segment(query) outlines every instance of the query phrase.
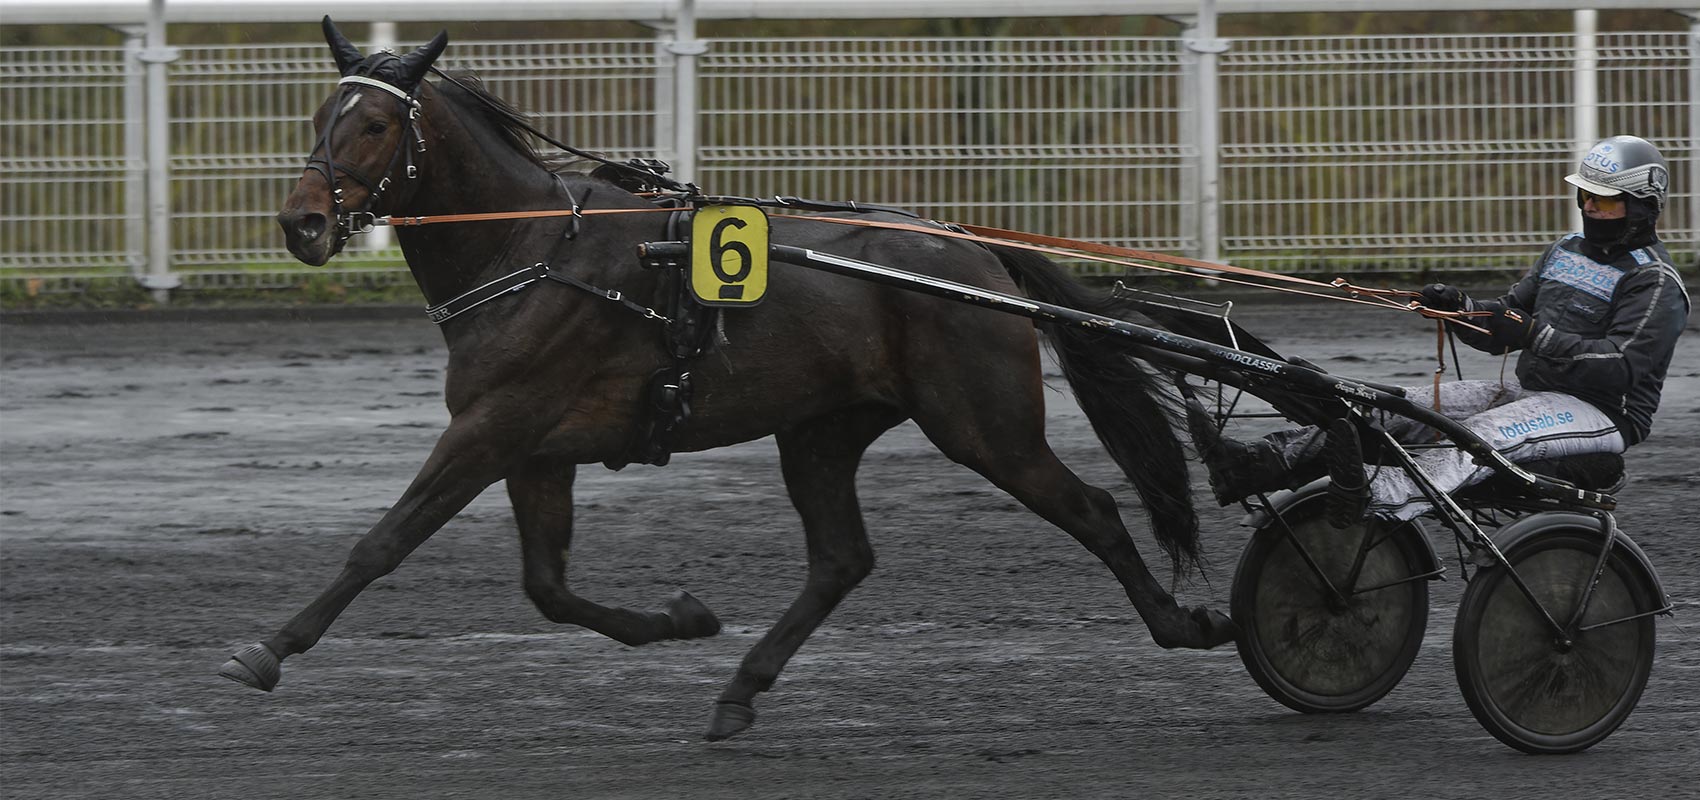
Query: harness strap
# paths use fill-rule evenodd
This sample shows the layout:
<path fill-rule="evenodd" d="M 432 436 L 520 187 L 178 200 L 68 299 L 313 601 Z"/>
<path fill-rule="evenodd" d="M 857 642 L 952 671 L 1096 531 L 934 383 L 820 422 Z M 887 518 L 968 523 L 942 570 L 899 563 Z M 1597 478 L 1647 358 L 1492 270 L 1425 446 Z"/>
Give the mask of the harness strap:
<path fill-rule="evenodd" d="M 556 271 L 541 262 L 490 281 L 448 301 L 425 308 L 428 318 L 434 323 L 439 325 L 474 308 L 511 292 L 517 292 L 540 280 L 549 280 L 568 285 L 608 300 L 618 302 L 643 318 L 669 322 L 668 318 L 652 309 L 628 299 L 620 291 L 602 289 L 570 275 Z"/>
<path fill-rule="evenodd" d="M 439 325 L 475 307 L 509 292 L 521 290 L 544 277 L 547 270 L 542 264 L 536 264 L 501 277 L 473 289 L 444 303 L 426 307 L 426 313 L 431 322 Z"/>
<path fill-rule="evenodd" d="M 357 84 L 377 88 L 391 94 L 411 106 L 416 108 L 420 105 L 416 98 L 387 82 L 359 75 L 350 75 L 342 78 L 338 81 L 338 85 Z"/>
<path fill-rule="evenodd" d="M 1445 322 L 1437 320 L 1436 325 L 1436 357 L 1437 361 L 1433 376 L 1433 388 L 1432 392 L 1433 408 L 1437 413 L 1441 411 L 1442 405 L 1440 397 L 1443 377 L 1446 371 L 1445 347 L 1447 339 L 1447 332 Z"/>
<path fill-rule="evenodd" d="M 709 204 L 730 204 L 829 212 L 834 211 L 845 211 L 857 213 L 884 212 L 921 220 L 921 215 L 911 210 L 896 207 L 847 201 L 833 201 L 806 199 L 801 197 L 776 195 L 770 198 L 762 198 L 714 195 L 703 195 L 692 199 Z"/>
<path fill-rule="evenodd" d="M 571 216 L 584 216 L 612 214 L 670 212 L 677 209 L 661 207 L 630 208 L 586 209 L 576 208 L 566 209 L 551 209 L 509 212 L 489 212 L 420 216 L 393 216 L 377 219 L 377 223 L 397 227 L 449 223 L 510 220 Z"/>
<path fill-rule="evenodd" d="M 367 189 L 369 193 L 375 193 L 379 190 L 377 184 L 363 174 L 351 168 L 338 164 L 333 165 L 327 158 L 315 157 L 308 160 L 306 168 L 327 176 L 333 169 L 336 174 L 345 176 L 353 179 Z M 327 178 L 327 182 L 332 185 L 334 191 L 335 183 L 334 178 Z"/>
<path fill-rule="evenodd" d="M 629 310 L 647 319 L 657 320 L 666 323 L 671 322 L 668 318 L 651 308 L 644 306 L 625 297 L 620 291 L 602 289 L 565 273 L 558 272 L 539 263 L 533 268 L 542 270 L 542 278 L 569 285 L 608 300 L 618 302 Z"/>

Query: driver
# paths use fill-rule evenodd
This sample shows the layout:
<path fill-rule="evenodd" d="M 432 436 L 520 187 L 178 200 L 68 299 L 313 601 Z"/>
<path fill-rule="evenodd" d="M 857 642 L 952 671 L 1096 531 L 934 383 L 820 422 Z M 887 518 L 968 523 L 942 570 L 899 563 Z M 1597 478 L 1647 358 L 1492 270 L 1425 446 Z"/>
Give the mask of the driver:
<path fill-rule="evenodd" d="M 1458 381 L 1443 385 L 1438 411 L 1462 423 L 1514 463 L 1592 453 L 1619 453 L 1648 437 L 1668 366 L 1691 307 L 1687 292 L 1654 228 L 1666 203 L 1670 173 L 1665 159 L 1651 143 L 1633 136 L 1614 136 L 1595 144 L 1565 181 L 1576 188 L 1576 203 L 1584 214 L 1583 229 L 1550 245 L 1527 274 L 1496 300 L 1475 300 L 1451 285 L 1435 284 L 1422 289 L 1422 304 L 1430 309 L 1490 312 L 1471 321 L 1490 331 L 1486 335 L 1460 327 L 1458 337 L 1474 348 L 1497 355 L 1519 350 L 1515 381 Z M 1283 431 L 1246 443 L 1221 436 L 1200 404 L 1188 400 L 1189 426 L 1206 465 L 1213 492 L 1223 506 L 1257 493 L 1300 486 L 1326 473 L 1332 477 L 1332 521 L 1343 528 L 1367 509 L 1377 517 L 1407 520 L 1426 512 L 1430 505 L 1402 469 L 1365 469 L 1351 422 L 1337 419 L 1326 435 L 1314 426 Z M 1492 474 L 1458 448 L 1435 448 L 1415 455 L 1418 465 L 1448 494 Z M 1431 441 L 1429 427 L 1396 415 L 1376 413 L 1374 422 L 1402 442 Z M 1410 401 L 1435 408 L 1431 386 L 1407 388 Z"/>

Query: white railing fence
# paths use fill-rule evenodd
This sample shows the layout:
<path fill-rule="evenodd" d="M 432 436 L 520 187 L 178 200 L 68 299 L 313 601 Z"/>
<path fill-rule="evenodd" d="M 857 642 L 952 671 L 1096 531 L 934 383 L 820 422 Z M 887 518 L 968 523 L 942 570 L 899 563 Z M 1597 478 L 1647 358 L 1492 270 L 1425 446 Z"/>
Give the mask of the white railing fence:
<path fill-rule="evenodd" d="M 1220 107 L 1200 107 L 1198 49 L 1183 38 L 713 39 L 696 61 L 696 181 L 712 193 L 847 199 L 913 208 L 938 219 L 1014 228 L 1294 271 L 1475 270 L 1522 266 L 1546 242 L 1576 225 L 1561 180 L 1578 155 L 1577 96 L 1596 89 L 1598 134 L 1637 133 L 1658 144 L 1672 164 L 1675 190 L 1660 229 L 1680 259 L 1691 265 L 1700 246 L 1700 129 L 1700 39 L 1692 32 L 1599 34 L 1591 71 L 1578 72 L 1570 34 L 1234 39 L 1213 60 Z M 36 291 L 76 290 L 94 280 L 149 275 L 142 112 L 146 84 L 134 44 L 114 48 L 0 49 L 0 278 Z M 333 87 L 334 75 L 323 44 L 183 48 L 169 65 L 171 276 L 188 288 L 290 286 L 313 271 L 288 259 L 272 216 L 298 175 L 311 140 L 309 116 Z M 619 157 L 672 154 L 673 56 L 654 40 L 455 42 L 442 60 L 448 68 L 469 68 L 566 142 Z M 405 281 L 397 252 L 378 241 L 350 254 L 385 280 Z M 1209 205 L 1201 172 L 1214 162 L 1221 171 Z"/>

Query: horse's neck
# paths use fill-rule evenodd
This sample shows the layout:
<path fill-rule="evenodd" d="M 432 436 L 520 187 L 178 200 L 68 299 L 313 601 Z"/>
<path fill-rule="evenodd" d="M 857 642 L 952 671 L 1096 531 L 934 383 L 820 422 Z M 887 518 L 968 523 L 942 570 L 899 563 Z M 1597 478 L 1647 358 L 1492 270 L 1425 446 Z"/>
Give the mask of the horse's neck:
<path fill-rule="evenodd" d="M 393 212 L 397 216 L 419 216 L 563 208 L 567 202 L 554 177 L 536 163 L 505 146 L 477 115 L 464 112 L 433 115 L 424 127 L 429 144 L 419 160 L 418 182 Z M 491 280 L 528 265 L 538 257 L 519 245 L 515 231 L 539 225 L 524 221 L 466 222 L 398 228 L 398 239 L 416 280 L 429 303 L 443 303 Z"/>

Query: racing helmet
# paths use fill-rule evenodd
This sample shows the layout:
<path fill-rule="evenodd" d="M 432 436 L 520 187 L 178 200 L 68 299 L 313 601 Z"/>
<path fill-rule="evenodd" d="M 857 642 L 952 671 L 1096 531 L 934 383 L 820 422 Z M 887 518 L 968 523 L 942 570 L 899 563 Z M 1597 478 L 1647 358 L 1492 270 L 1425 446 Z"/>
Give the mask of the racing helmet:
<path fill-rule="evenodd" d="M 1646 140 L 1633 136 L 1621 135 L 1605 139 L 1594 145 L 1583 158 L 1577 171 L 1565 177 L 1566 182 L 1593 194 L 1608 197 L 1626 193 L 1647 202 L 1655 217 L 1664 207 L 1668 192 L 1670 174 L 1667 162 L 1658 149 Z"/>

